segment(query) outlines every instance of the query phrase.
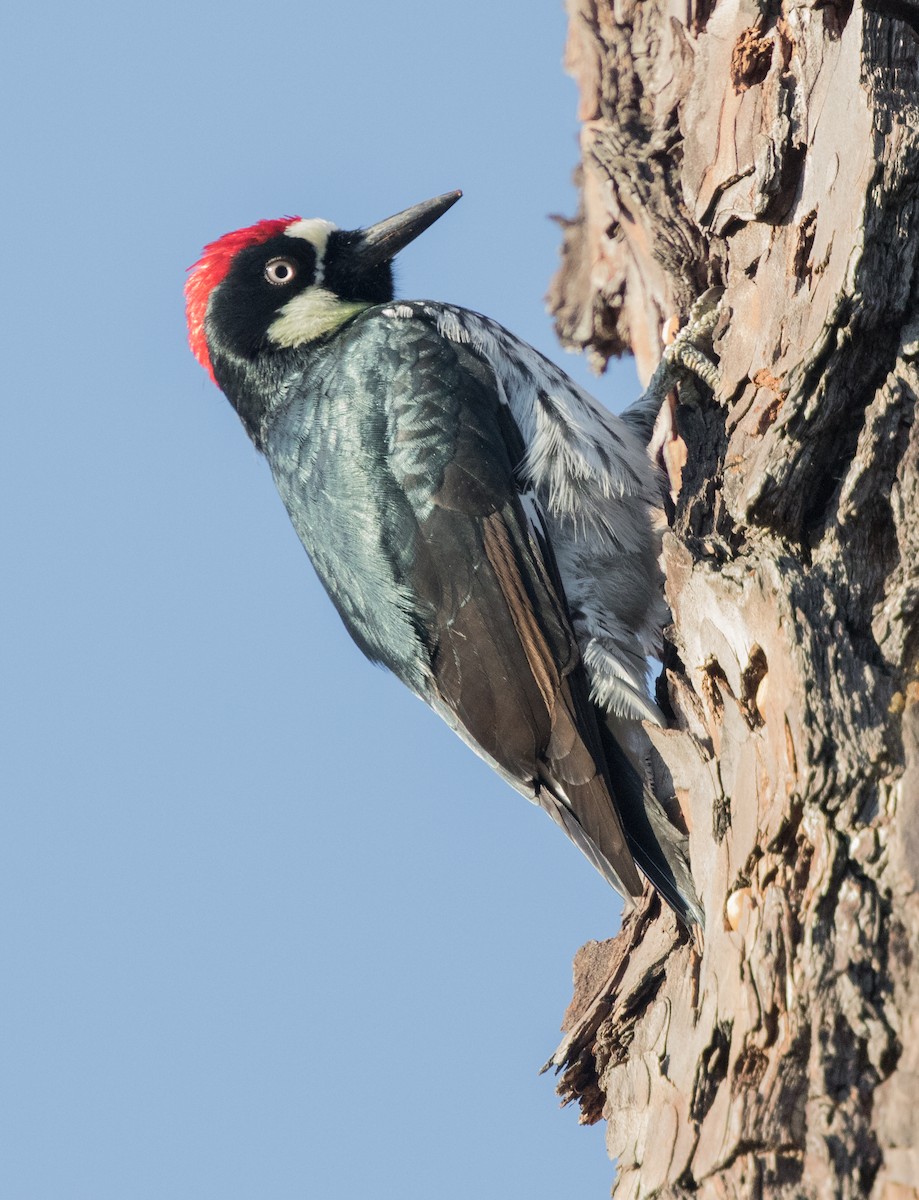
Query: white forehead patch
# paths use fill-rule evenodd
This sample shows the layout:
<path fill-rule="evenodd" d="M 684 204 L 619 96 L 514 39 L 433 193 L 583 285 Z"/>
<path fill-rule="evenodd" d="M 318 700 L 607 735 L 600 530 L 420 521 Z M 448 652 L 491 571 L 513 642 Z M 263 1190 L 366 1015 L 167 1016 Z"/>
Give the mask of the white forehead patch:
<path fill-rule="evenodd" d="M 284 230 L 285 236 L 300 237 L 309 241 L 318 248 L 324 249 L 330 234 L 339 228 L 330 221 L 318 218 L 301 219 L 291 223 Z"/>
<path fill-rule="evenodd" d="M 321 284 L 324 277 L 324 258 L 327 245 L 330 234 L 338 229 L 336 225 L 329 221 L 319 218 L 299 219 L 290 225 L 283 231 L 286 236 L 302 238 L 312 244 L 316 253 L 316 284 Z"/>

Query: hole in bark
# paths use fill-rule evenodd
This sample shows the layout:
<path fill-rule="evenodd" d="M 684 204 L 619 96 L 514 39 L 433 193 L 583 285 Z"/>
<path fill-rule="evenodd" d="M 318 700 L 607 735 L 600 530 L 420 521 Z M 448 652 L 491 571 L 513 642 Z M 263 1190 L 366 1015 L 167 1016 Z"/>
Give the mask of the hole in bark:
<path fill-rule="evenodd" d="M 772 62 L 774 47 L 773 39 L 762 34 L 757 26 L 753 26 L 742 31 L 738 37 L 733 49 L 730 67 L 730 77 L 736 93 L 741 93 L 763 82 L 768 75 Z"/>
<path fill-rule="evenodd" d="M 794 797 L 790 797 L 787 811 L 775 834 L 765 847 L 767 852 L 787 861 L 796 861 L 804 852 L 803 847 L 810 844 L 806 839 L 802 830 L 803 811 L 801 803 Z"/>
<path fill-rule="evenodd" d="M 710 1043 L 702 1053 L 697 1067 L 690 1104 L 690 1116 L 697 1125 L 702 1122 L 714 1102 L 720 1083 L 726 1078 L 729 1059 L 730 1045 L 733 1022 L 718 1023 L 713 1030 Z"/>
<path fill-rule="evenodd" d="M 756 1089 L 764 1077 L 768 1066 L 768 1059 L 765 1053 L 754 1046 L 748 1046 L 742 1052 L 735 1065 L 733 1075 L 733 1085 L 735 1089 Z"/>
<path fill-rule="evenodd" d="M 812 265 L 809 261 L 815 238 L 817 221 L 817 210 L 813 209 L 802 218 L 799 223 L 795 235 L 789 267 L 790 274 L 801 280 L 809 279 L 812 271 Z"/>
<path fill-rule="evenodd" d="M 806 147 L 802 145 L 792 145 L 785 151 L 780 173 L 780 181 L 775 195 L 761 219 L 768 223 L 777 224 L 788 214 L 798 193 L 806 155 Z"/>
<path fill-rule="evenodd" d="M 721 795 L 714 800 L 712 811 L 712 836 L 716 843 L 720 845 L 731 826 L 731 818 L 730 803 L 727 797 Z"/>
<path fill-rule="evenodd" d="M 746 667 L 741 677 L 741 701 L 745 717 L 751 729 L 762 728 L 765 719 L 762 710 L 765 700 L 765 682 L 768 670 L 768 663 L 764 652 L 759 645 L 754 644 Z M 759 693 L 762 685 L 762 695 Z"/>
<path fill-rule="evenodd" d="M 834 41 L 838 40 L 844 30 L 853 9 L 853 0 L 830 0 L 825 4 L 817 4 L 815 8 L 823 11 L 824 24 L 829 38 Z M 866 8 L 871 7 L 867 3 Z"/>
<path fill-rule="evenodd" d="M 796 840 L 797 852 L 792 860 L 794 864 L 792 878 L 793 894 L 800 898 L 805 895 L 809 882 L 811 865 L 814 855 L 814 847 L 804 836 L 798 836 Z"/>
<path fill-rule="evenodd" d="M 879 1060 L 879 1068 L 884 1078 L 889 1077 L 896 1068 L 903 1051 L 902 1043 L 897 1038 L 892 1038 L 891 1041 L 883 1051 Z"/>
<path fill-rule="evenodd" d="M 715 722 L 720 725 L 723 721 L 724 705 L 723 691 L 731 692 L 726 676 L 717 659 L 712 658 L 705 664 L 701 685 L 702 694 L 708 705 Z"/>

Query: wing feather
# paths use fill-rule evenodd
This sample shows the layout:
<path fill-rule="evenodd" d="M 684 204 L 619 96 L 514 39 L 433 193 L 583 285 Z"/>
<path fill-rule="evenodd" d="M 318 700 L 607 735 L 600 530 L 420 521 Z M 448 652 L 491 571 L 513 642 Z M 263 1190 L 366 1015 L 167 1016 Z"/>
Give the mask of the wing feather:
<path fill-rule="evenodd" d="M 627 843 L 589 689 L 555 557 L 522 476 L 527 451 L 513 415 L 486 364 L 467 347 L 456 344 L 421 317 L 402 319 L 379 309 L 354 319 L 338 342 L 315 350 L 301 380 L 273 415 L 265 450 L 293 522 L 322 580 L 358 645 L 424 698 L 518 790 L 544 808 L 597 867 L 625 896 L 639 894 L 643 885 Z"/>
<path fill-rule="evenodd" d="M 463 369 L 462 351 L 438 338 L 436 353 L 427 346 L 423 361 L 436 374 L 437 388 L 424 389 L 416 374 L 416 403 L 424 407 L 430 428 L 431 392 L 461 409 L 445 413 L 438 427 L 452 435 L 437 439 L 443 457 L 435 474 L 436 485 L 419 503 L 417 470 L 406 483 L 416 490 L 415 509 L 420 516 L 411 583 L 426 619 L 435 707 L 450 714 L 463 733 L 522 792 L 542 805 L 621 892 L 635 896 L 643 890 L 617 809 L 588 684 L 550 545 L 525 512 L 515 466 L 523 461 L 522 439 L 507 408 L 479 376 Z M 401 422 L 393 437 L 401 462 L 411 458 L 411 422 Z"/>

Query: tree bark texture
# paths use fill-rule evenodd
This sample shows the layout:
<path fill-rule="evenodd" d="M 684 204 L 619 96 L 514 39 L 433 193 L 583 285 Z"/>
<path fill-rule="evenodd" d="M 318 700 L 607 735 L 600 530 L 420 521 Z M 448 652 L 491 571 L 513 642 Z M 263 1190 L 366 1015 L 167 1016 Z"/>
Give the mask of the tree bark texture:
<path fill-rule="evenodd" d="M 919 442 L 915 416 L 919 379 L 919 5 L 909 0 L 863 6 L 850 0 L 570 0 L 568 65 L 581 86 L 581 212 L 565 227 L 563 261 L 549 298 L 564 342 L 588 350 L 601 367 L 610 355 L 632 349 L 645 376 L 660 358 L 662 326 L 712 283 L 726 288 L 715 344 L 723 375 L 717 397 L 681 405 L 677 419 L 688 457 L 663 559 L 673 620 L 664 667 L 672 727 L 651 733 L 690 830 L 693 870 L 706 911 L 704 946 L 693 945 L 652 895 L 627 919 L 618 938 L 581 949 L 563 1043 L 554 1058 L 564 1099 L 578 1099 L 585 1122 L 606 1119 L 618 1198 L 841 1197 L 899 1200 L 919 1195 Z"/>

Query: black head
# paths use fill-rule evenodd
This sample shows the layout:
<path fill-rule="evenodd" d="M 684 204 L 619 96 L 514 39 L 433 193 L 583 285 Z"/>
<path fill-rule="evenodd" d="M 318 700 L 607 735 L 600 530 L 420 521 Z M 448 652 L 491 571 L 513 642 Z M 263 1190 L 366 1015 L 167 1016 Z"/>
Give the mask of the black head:
<path fill-rule="evenodd" d="M 392 258 L 434 222 L 459 199 L 461 192 L 452 192 L 420 204 L 366 229 L 344 232 L 325 220 L 290 218 L 264 222 L 229 234 L 208 246 L 191 273 L 186 288 L 189 333 L 192 350 L 213 376 L 218 361 L 240 364 L 279 350 L 308 344 L 328 337 L 364 308 L 393 299 Z"/>

